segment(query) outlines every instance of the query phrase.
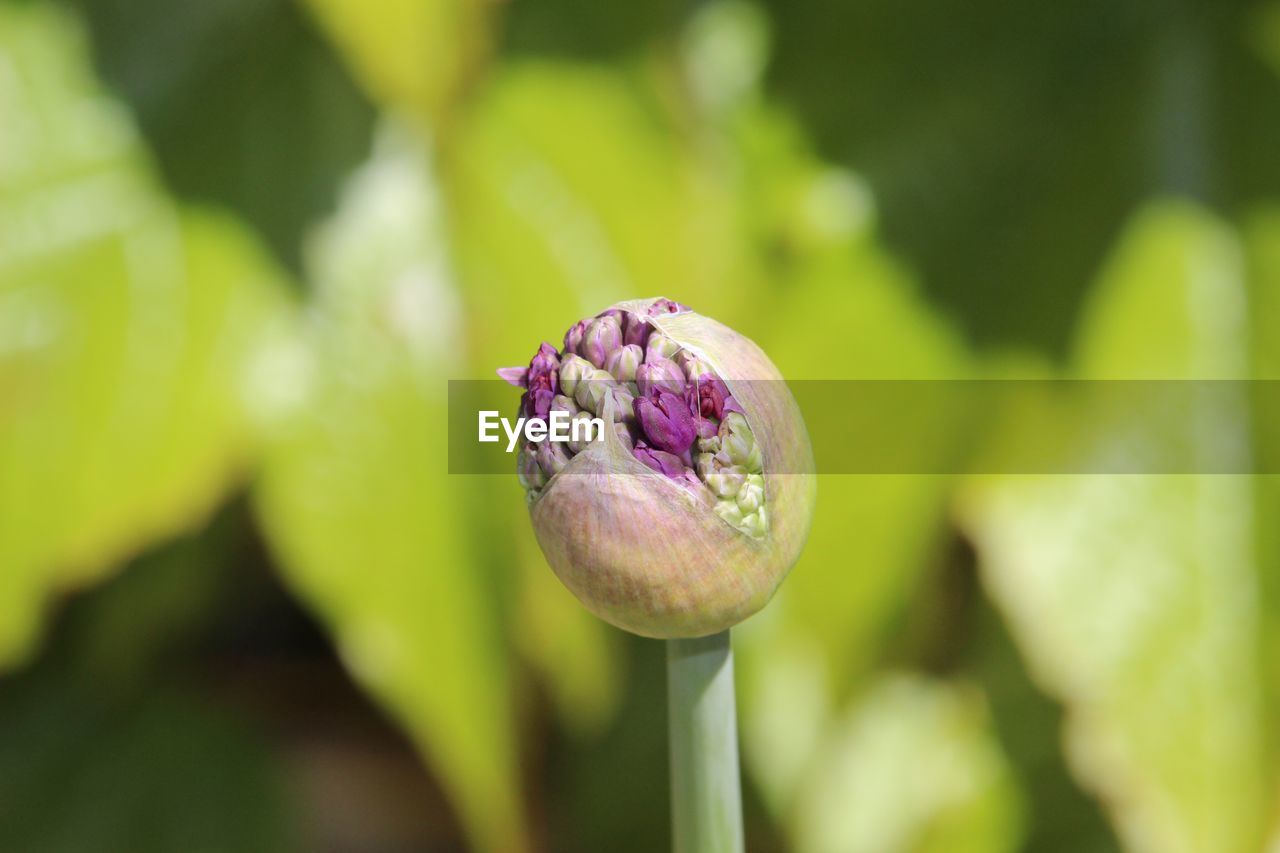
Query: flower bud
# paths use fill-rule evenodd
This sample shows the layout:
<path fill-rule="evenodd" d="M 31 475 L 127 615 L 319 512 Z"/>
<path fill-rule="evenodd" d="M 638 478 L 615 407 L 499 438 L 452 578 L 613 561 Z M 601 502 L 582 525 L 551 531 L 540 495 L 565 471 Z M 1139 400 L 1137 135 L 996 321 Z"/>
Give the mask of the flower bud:
<path fill-rule="evenodd" d="M 687 379 L 692 382 L 705 375 L 714 375 L 713 368 L 691 351 L 682 348 L 672 359 L 682 371 Z"/>
<path fill-rule="evenodd" d="M 536 462 L 549 479 L 561 471 L 568 463 L 571 458 L 567 449 L 564 444 L 547 440 L 536 443 Z"/>
<path fill-rule="evenodd" d="M 682 478 L 685 470 L 682 460 L 675 454 L 646 446 L 642 444 L 635 447 L 633 452 L 635 457 L 647 466 L 669 478 Z"/>
<path fill-rule="evenodd" d="M 556 393 L 558 389 L 558 372 L 560 363 L 558 353 L 552 345 L 544 342 L 540 345 L 539 350 L 530 363 L 527 379 L 527 388 L 532 389 L 546 389 Z"/>
<path fill-rule="evenodd" d="M 537 492 L 547 483 L 548 478 L 539 465 L 536 456 L 535 446 L 527 443 L 519 452 L 517 456 L 517 469 L 518 479 L 522 487 L 531 492 Z"/>
<path fill-rule="evenodd" d="M 695 470 L 697 475 L 702 482 L 707 482 L 709 476 L 716 471 L 716 465 L 713 453 L 703 452 L 697 455 L 695 461 Z"/>
<path fill-rule="evenodd" d="M 653 328 L 646 318 L 634 313 L 626 312 L 623 319 L 623 345 L 634 345 L 639 347 L 643 353 Z"/>
<path fill-rule="evenodd" d="M 635 398 L 634 409 L 635 416 L 647 441 L 659 449 L 678 455 L 687 453 L 697 436 L 694 420 L 682 398 L 664 389 L 658 389 L 652 397 Z"/>
<path fill-rule="evenodd" d="M 595 372 L 595 368 L 585 359 L 574 353 L 569 353 L 562 358 L 559 374 L 559 381 L 561 392 L 567 395 L 574 396 L 580 379 L 589 377 Z"/>
<path fill-rule="evenodd" d="M 603 368 L 609 355 L 622 345 L 622 335 L 620 325 L 616 316 L 601 316 L 588 325 L 579 350 L 580 354 L 598 368 Z"/>
<path fill-rule="evenodd" d="M 680 345 L 666 335 L 659 333 L 654 333 L 649 336 L 645 351 L 645 362 L 659 359 L 672 359 L 680 349 Z"/>
<path fill-rule="evenodd" d="M 745 418 L 742 414 L 734 412 L 726 415 L 720 426 L 719 435 L 721 442 L 720 456 L 730 465 L 743 466 L 749 471 L 758 473 L 761 469 L 761 457 L 752 431 Z"/>
<path fill-rule="evenodd" d="M 634 418 L 634 405 L 635 399 L 628 389 L 620 385 L 614 385 L 608 389 L 596 411 L 597 417 L 606 418 L 611 414 L 612 420 L 631 422 Z M 610 403 L 611 412 L 606 413 L 606 405 Z"/>
<path fill-rule="evenodd" d="M 615 383 L 611 375 L 605 371 L 593 369 L 591 373 L 577 382 L 574 397 L 576 401 L 581 408 L 598 414 L 603 400 Z"/>
<path fill-rule="evenodd" d="M 574 400 L 563 395 L 557 395 L 551 400 L 550 411 L 564 411 L 571 417 L 580 411 Z"/>
<path fill-rule="evenodd" d="M 555 395 L 552 391 L 544 388 L 526 390 L 522 398 L 522 412 L 525 417 L 546 420 L 549 415 L 550 407 Z"/>
<path fill-rule="evenodd" d="M 687 386 L 686 392 L 689 397 L 691 411 L 702 417 L 720 419 L 724 416 L 725 401 L 729 396 L 727 388 L 722 380 L 710 373 L 703 373 L 697 377 L 695 382 Z"/>
<path fill-rule="evenodd" d="M 754 513 L 764 506 L 764 493 L 763 476 L 756 474 L 752 474 L 747 477 L 745 482 L 737 494 L 736 502 L 744 513 Z"/>
<path fill-rule="evenodd" d="M 629 344 L 615 350 L 605 361 L 605 369 L 616 379 L 621 382 L 631 382 L 635 380 L 637 370 L 644 358 L 644 351 L 639 345 Z"/>
<path fill-rule="evenodd" d="M 573 415 L 570 427 L 570 439 L 567 445 L 571 453 L 575 454 L 580 453 L 591 443 L 589 427 L 594 418 L 592 413 L 580 410 Z"/>
<path fill-rule="evenodd" d="M 747 471 L 739 466 L 720 467 L 706 477 L 706 484 L 713 494 L 720 498 L 731 499 L 735 498 L 746 482 Z"/>
<path fill-rule="evenodd" d="M 714 510 L 719 517 L 734 527 L 739 527 L 743 524 L 744 517 L 739 507 L 734 502 L 726 501 L 721 501 L 716 504 Z"/>
<path fill-rule="evenodd" d="M 565 350 L 555 355 L 540 348 L 527 369 L 508 369 L 502 377 L 525 389 L 522 407 L 560 410 L 571 399 L 575 424 L 593 416 L 612 418 L 601 441 L 542 442 L 522 448 L 518 460 L 519 480 L 527 490 L 532 523 L 540 546 L 559 578 L 590 610 L 618 627 L 652 637 L 694 637 L 721 631 L 763 608 L 798 556 L 808 531 L 813 502 L 812 456 L 800 411 L 776 368 L 753 343 L 724 326 L 668 299 L 623 302 L 574 326 L 565 336 Z"/>
<path fill-rule="evenodd" d="M 763 538 L 767 532 L 767 514 L 766 509 L 762 506 L 754 513 L 744 515 L 741 520 L 740 525 L 748 534 L 755 538 Z"/>
<path fill-rule="evenodd" d="M 563 339 L 564 347 L 563 351 L 566 355 L 571 354 L 577 354 L 581 346 L 588 323 L 585 319 L 577 323 L 568 330 Z"/>
<path fill-rule="evenodd" d="M 684 394 L 685 384 L 685 379 L 682 372 L 672 361 L 662 358 L 658 358 L 651 361 L 647 361 L 639 366 L 636 372 L 636 381 L 638 389 L 641 395 L 646 397 L 650 396 L 659 388 L 663 388 L 672 393 L 679 395 Z"/>

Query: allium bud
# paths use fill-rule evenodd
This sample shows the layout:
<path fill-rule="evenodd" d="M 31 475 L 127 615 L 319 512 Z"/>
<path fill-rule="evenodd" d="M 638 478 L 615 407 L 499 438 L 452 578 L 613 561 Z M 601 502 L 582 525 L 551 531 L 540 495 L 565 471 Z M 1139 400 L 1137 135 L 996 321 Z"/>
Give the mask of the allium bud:
<path fill-rule="evenodd" d="M 610 354 L 605 362 L 605 369 L 616 379 L 621 382 L 631 382 L 635 380 L 637 369 L 644 360 L 644 350 L 638 345 L 630 344 L 624 346 Z"/>
<path fill-rule="evenodd" d="M 593 613 L 624 629 L 652 637 L 694 637 L 722 631 L 764 607 L 798 556 L 811 520 L 814 492 L 812 456 L 803 420 L 778 371 L 758 347 L 730 329 L 673 301 L 660 299 L 621 303 L 570 328 L 561 354 L 539 351 L 528 368 L 503 369 L 501 376 L 526 389 L 523 406 L 528 409 L 578 407 L 572 418 L 613 417 L 601 441 L 543 442 L 521 448 L 518 467 L 539 544 L 556 574 Z"/>
<path fill-rule="evenodd" d="M 603 368 L 608 357 L 622 345 L 622 334 L 620 324 L 616 316 L 601 316 L 588 325 L 579 350 L 580 354 L 598 368 Z"/>

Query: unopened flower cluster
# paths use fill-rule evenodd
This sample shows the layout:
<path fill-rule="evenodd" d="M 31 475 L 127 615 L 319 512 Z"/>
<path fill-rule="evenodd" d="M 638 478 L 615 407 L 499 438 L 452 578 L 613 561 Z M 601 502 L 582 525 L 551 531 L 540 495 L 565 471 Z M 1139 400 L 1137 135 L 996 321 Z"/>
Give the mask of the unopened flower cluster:
<path fill-rule="evenodd" d="M 602 418 L 632 455 L 649 468 L 681 484 L 736 529 L 760 539 L 767 533 L 768 524 L 761 452 L 745 414 L 716 370 L 697 354 L 663 334 L 650 321 L 650 317 L 687 312 L 685 305 L 662 299 L 649 306 L 645 315 L 613 307 L 568 329 L 561 350 L 543 342 L 527 368 L 503 368 L 498 374 L 525 391 L 521 400 L 521 416 L 548 420 L 552 411 L 563 411 L 572 419 Z M 583 443 L 542 441 L 521 443 L 517 466 L 519 480 L 532 502 L 587 444 Z"/>

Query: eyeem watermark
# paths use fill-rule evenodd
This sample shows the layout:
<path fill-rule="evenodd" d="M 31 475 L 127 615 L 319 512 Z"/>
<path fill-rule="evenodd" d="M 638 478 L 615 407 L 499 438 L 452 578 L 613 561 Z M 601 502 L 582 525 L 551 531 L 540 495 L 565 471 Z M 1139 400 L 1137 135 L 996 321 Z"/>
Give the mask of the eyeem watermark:
<path fill-rule="evenodd" d="M 481 410 L 478 419 L 478 441 L 485 443 L 500 442 L 499 426 L 508 439 L 506 453 L 514 452 L 522 432 L 527 442 L 539 442 L 545 440 L 564 443 L 590 443 L 601 439 L 604 434 L 605 425 L 602 418 L 573 418 L 565 410 L 550 411 L 549 419 L 520 417 L 513 423 L 495 410 Z"/>

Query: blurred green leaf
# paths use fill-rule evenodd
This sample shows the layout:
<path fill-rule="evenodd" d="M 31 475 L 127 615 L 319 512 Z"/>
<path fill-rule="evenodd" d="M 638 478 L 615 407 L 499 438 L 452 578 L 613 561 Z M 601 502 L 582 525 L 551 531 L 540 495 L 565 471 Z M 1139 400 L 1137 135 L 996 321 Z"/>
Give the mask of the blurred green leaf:
<path fill-rule="evenodd" d="M 1066 704 L 1069 757 L 1076 775 L 1107 805 L 1127 846 L 1138 851 L 1252 851 L 1263 839 L 1270 782 L 1264 775 L 1263 697 L 1257 680 L 1260 633 L 1251 477 L 1188 474 L 994 477 L 974 480 L 961 511 L 979 547 L 986 584 L 1006 617 L 1039 682 Z M 1244 279 L 1240 246 L 1229 228 L 1195 207 L 1169 203 L 1152 206 L 1132 224 L 1098 285 L 1077 342 L 1076 377 L 1091 379 L 1148 378 L 1233 378 L 1248 375 Z M 1248 441 L 1244 398 L 1232 422 L 1163 424 L 1166 433 L 1186 435 L 1197 461 L 1210 462 Z M 1084 454 L 1113 453 L 1105 437 Z"/>
<path fill-rule="evenodd" d="M 820 0 L 767 0 L 778 48 L 769 73 L 770 89 L 795 108 L 824 153 L 866 175 L 882 204 L 888 242 L 921 271 L 922 284 L 980 339 L 1065 351 L 1076 313 L 1120 226 L 1152 190 L 1188 193 L 1230 210 L 1280 192 L 1280 163 L 1274 155 L 1280 136 L 1280 80 L 1254 47 L 1276 29 L 1267 23 L 1268 2 L 1160 2 L 1093 0 L 1068 4 L 873 0 L 834 7 Z"/>
<path fill-rule="evenodd" d="M 153 689 L 135 704 L 111 703 L 97 685 L 47 677 L 38 683 L 26 682 L 0 700 L 0 842 L 7 850 L 38 850 L 44 853 L 82 853 L 91 849 L 151 853 L 236 851 L 268 853 L 295 848 L 290 828 L 290 808 L 283 779 L 261 740 L 236 719 L 208 703 L 168 689 Z"/>
<path fill-rule="evenodd" d="M 620 700 L 621 687 L 628 675 L 619 647 L 622 639 L 617 631 L 588 612 L 564 586 L 546 564 L 534 537 L 517 484 L 488 477 L 476 489 L 492 509 L 492 524 L 487 529 L 503 531 L 501 540 L 515 548 L 495 548 L 494 556 L 516 565 L 517 602 L 512 633 L 516 651 L 538 676 L 548 690 L 556 711 L 572 732 L 581 735 L 596 734 L 612 721 Z"/>
<path fill-rule="evenodd" d="M 456 97 L 460 87 L 488 55 L 491 6 L 483 0 L 392 0 L 371 5 L 357 0 L 307 0 L 307 4 L 372 98 L 381 105 L 430 119 L 440 119 Z"/>
<path fill-rule="evenodd" d="M 373 112 L 295 0 L 207 0 L 176 5 L 165 0 L 71 0 L 83 15 L 92 38 L 93 54 L 105 82 L 129 104 L 166 183 L 179 198 L 227 206 L 245 219 L 291 269 L 297 269 L 302 235 L 314 220 L 331 209 L 341 177 L 367 155 Z"/>
<path fill-rule="evenodd" d="M 521 56 L 594 58 L 598 60 L 625 58 L 672 33 L 690 6 L 676 0 L 651 0 L 645 3 L 602 4 L 584 0 L 542 0 L 538 3 L 511 3 L 505 10 L 503 47 L 511 54 Z"/>
<path fill-rule="evenodd" d="M 1248 220 L 1244 231 L 1249 277 L 1249 326 L 1252 364 L 1255 377 L 1264 381 L 1263 392 L 1256 395 L 1252 421 L 1259 467 L 1269 471 L 1280 471 L 1280 398 L 1270 390 L 1270 384 L 1280 380 L 1280 337 L 1273 333 L 1280 321 L 1280 208 L 1270 206 L 1254 213 Z M 1260 591 L 1262 596 L 1265 655 L 1261 683 L 1268 697 L 1269 720 L 1280 720 L 1280 525 L 1274 522 L 1280 518 L 1280 474 L 1256 476 L 1256 543 Z M 1280 733 L 1271 725 L 1267 753 L 1274 767 L 1280 754 Z M 1276 824 L 1274 845 L 1280 845 L 1280 788 L 1278 784 L 1273 808 Z"/>
<path fill-rule="evenodd" d="M 818 769 L 808 778 L 798 812 L 799 853 L 895 853 L 913 851 L 993 853 L 1016 850 L 1021 833 L 1018 796 L 1004 758 L 990 730 L 990 722 L 981 694 L 967 688 L 892 673 L 875 682 L 823 743 Z"/>
<path fill-rule="evenodd" d="M 373 158 L 352 178 L 336 216 L 315 234 L 309 257 L 317 298 L 305 332 L 310 355 L 299 360 L 306 396 L 277 429 L 257 491 L 260 513 L 290 585 L 332 629 L 346 664 L 361 683 L 393 711 L 438 774 L 476 848 L 487 851 L 525 850 L 509 671 L 493 579 L 478 566 L 467 517 L 467 480 L 447 476 L 445 379 L 458 367 L 461 346 L 459 310 L 446 269 L 429 151 L 405 128 L 391 128 L 380 138 Z"/>
<path fill-rule="evenodd" d="M 1073 779 L 1062 745 L 1061 731 L 1064 709 L 1034 684 L 1003 619 L 992 601 L 977 593 L 964 617 L 966 623 L 958 653 L 962 655 L 961 672 L 984 691 L 996 734 L 1021 791 L 1025 831 L 1020 849 L 1030 853 L 1120 853 L 1122 846 L 1100 803 L 1092 797 Z M 978 579 L 975 573 L 970 580 L 976 587 Z"/>
<path fill-rule="evenodd" d="M 0 297 L 0 583 L 0 665 L 10 663 L 32 647 L 48 593 L 90 581 L 148 542 L 190 526 L 203 519 L 242 465 L 249 447 L 249 407 L 241 389 L 250 367 L 269 342 L 273 320 L 283 308 L 281 277 L 256 244 L 234 223 L 213 214 L 177 211 L 157 189 L 128 117 L 100 93 L 89 71 L 82 33 L 65 14 L 38 6 L 0 6 L 0 109 L 6 120 L 5 142 L 0 152 Z"/>

